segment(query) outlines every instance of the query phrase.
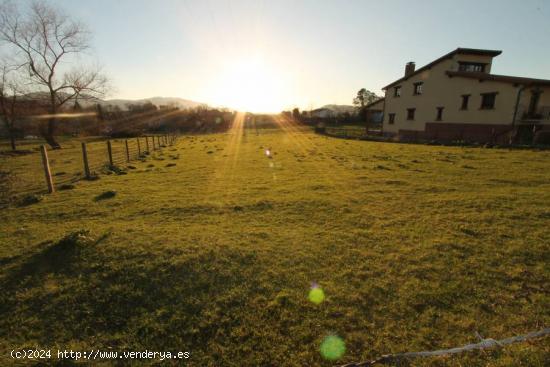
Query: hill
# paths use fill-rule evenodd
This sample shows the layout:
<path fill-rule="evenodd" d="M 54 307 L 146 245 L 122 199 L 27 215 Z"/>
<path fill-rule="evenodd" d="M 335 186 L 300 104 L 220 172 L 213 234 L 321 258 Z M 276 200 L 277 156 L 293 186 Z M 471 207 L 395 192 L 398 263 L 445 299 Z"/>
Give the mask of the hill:
<path fill-rule="evenodd" d="M 168 106 L 177 107 L 181 109 L 192 108 L 203 106 L 207 106 L 207 104 L 190 100 L 177 97 L 163 97 L 159 96 L 141 99 L 109 99 L 105 100 L 84 95 L 78 99 L 78 103 L 83 107 L 88 107 L 95 104 L 117 106 L 121 109 L 124 110 L 128 109 L 128 105 L 132 105 L 143 104 L 149 102 L 157 106 Z M 46 92 L 36 92 L 32 93 L 25 94 L 25 99 L 34 100 L 48 100 L 50 95 Z M 60 98 L 65 98 L 70 95 L 66 93 L 59 93 Z M 72 106 L 71 99 L 63 106 Z"/>
<path fill-rule="evenodd" d="M 154 97 L 134 100 L 130 99 L 116 99 L 100 100 L 99 104 L 106 105 L 110 105 L 117 106 L 122 109 L 127 109 L 127 106 L 133 104 L 143 104 L 149 102 L 157 106 L 171 106 L 181 108 L 179 109 L 193 108 L 201 106 L 206 106 L 206 104 L 177 97 L 158 97 Z"/>
<path fill-rule="evenodd" d="M 334 111 L 335 115 L 346 113 L 346 112 L 352 114 L 356 113 L 357 111 L 356 107 L 351 105 L 343 105 L 329 104 L 321 107 L 322 108 L 328 109 Z"/>

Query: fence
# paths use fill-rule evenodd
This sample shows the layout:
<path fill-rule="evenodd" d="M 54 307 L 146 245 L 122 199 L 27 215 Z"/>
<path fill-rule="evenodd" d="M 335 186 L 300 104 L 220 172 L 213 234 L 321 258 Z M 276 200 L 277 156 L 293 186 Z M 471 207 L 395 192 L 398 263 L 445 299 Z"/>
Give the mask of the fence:
<path fill-rule="evenodd" d="M 32 150 L 26 151 L 33 154 L 7 158 L 8 168 L 12 174 L 11 191 L 13 196 L 50 192 L 50 193 L 67 188 L 75 182 L 84 179 L 93 179 L 104 173 L 111 173 L 118 170 L 133 161 L 143 159 L 150 154 L 175 143 L 176 135 L 156 135 L 124 139 L 111 139 L 107 140 L 99 139 L 88 141 L 71 140 L 63 143 L 63 149 L 49 151 L 45 145 L 34 146 Z M 36 154 L 38 150 L 41 154 Z"/>
<path fill-rule="evenodd" d="M 324 132 L 328 135 L 333 136 L 345 138 L 362 138 L 366 136 L 366 128 L 359 126 L 353 127 L 326 127 Z"/>

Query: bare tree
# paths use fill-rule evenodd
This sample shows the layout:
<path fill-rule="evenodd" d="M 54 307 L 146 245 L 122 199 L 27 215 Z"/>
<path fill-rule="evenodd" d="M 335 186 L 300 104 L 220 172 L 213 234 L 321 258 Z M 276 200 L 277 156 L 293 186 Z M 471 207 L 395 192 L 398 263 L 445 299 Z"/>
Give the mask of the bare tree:
<path fill-rule="evenodd" d="M 80 56 L 84 55 L 89 48 L 89 33 L 82 24 L 70 19 L 59 10 L 45 2 L 36 0 L 29 3 L 27 12 L 21 13 L 18 7 L 10 2 L 5 0 L 0 9 L 0 40 L 11 46 L 14 60 L 18 60 L 18 65 L 27 69 L 29 82 L 36 89 L 37 95 L 45 95 L 49 114 L 46 125 L 42 126 L 42 134 L 50 146 L 55 149 L 61 148 L 54 136 L 57 125 L 56 114 L 68 101 L 80 98 L 93 98 L 101 96 L 106 92 L 107 80 L 98 67 L 82 67 L 75 69 L 68 69 L 70 63 L 76 61 L 81 64 Z"/>
<path fill-rule="evenodd" d="M 15 141 L 16 123 L 20 117 L 20 110 L 18 104 L 20 96 L 23 94 L 23 85 L 16 67 L 10 66 L 4 63 L 0 67 L 0 113 L 6 129 L 8 133 L 12 150 L 16 151 L 16 139 Z"/>

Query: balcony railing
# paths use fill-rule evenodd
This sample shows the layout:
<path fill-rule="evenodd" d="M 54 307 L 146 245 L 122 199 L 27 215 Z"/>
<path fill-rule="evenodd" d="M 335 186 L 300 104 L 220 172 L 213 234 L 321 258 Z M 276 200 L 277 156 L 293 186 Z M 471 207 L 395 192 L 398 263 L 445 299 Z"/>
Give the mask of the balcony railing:
<path fill-rule="evenodd" d="M 542 106 L 538 107 L 535 111 L 530 112 L 525 106 L 520 106 L 520 112 L 519 116 L 521 116 L 521 122 L 535 122 L 550 121 L 550 106 Z"/>

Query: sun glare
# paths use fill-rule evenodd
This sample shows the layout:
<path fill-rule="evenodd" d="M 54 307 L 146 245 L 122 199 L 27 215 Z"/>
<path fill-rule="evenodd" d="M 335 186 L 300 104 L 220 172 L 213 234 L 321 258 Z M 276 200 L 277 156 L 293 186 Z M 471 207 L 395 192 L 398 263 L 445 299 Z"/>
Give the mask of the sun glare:
<path fill-rule="evenodd" d="M 254 112 L 280 112 L 284 107 L 284 82 L 283 77 L 280 73 L 258 58 L 250 58 L 231 63 L 227 67 L 213 83 L 214 85 L 215 95 L 213 99 L 218 104 L 241 111 Z"/>

